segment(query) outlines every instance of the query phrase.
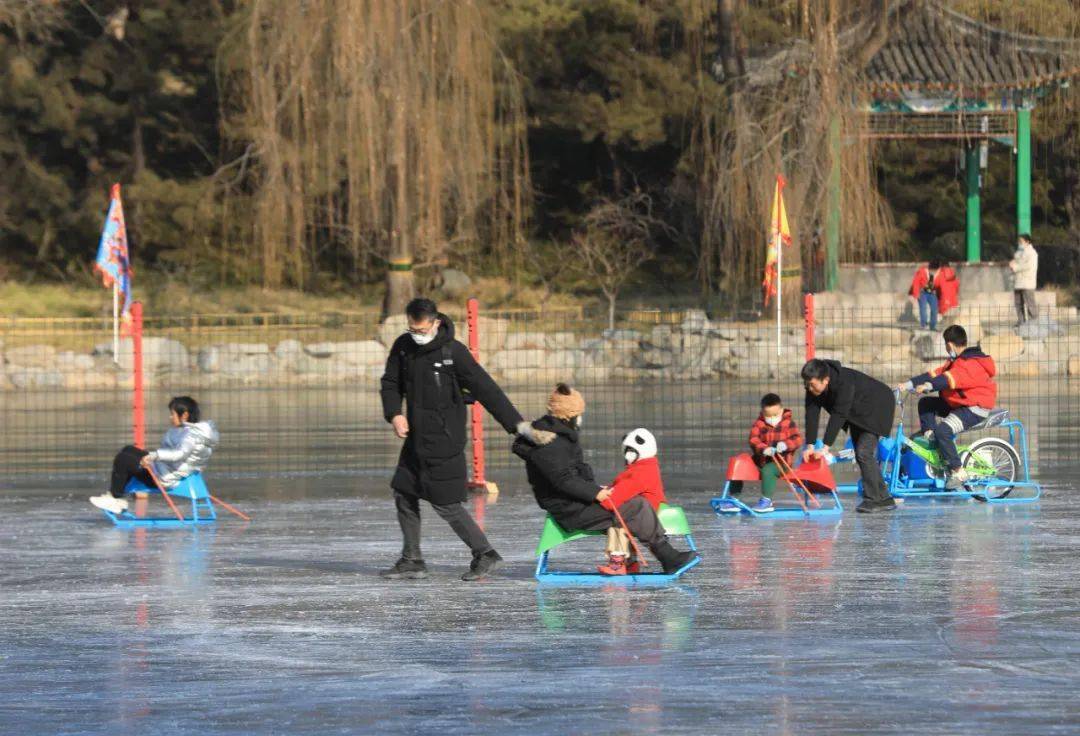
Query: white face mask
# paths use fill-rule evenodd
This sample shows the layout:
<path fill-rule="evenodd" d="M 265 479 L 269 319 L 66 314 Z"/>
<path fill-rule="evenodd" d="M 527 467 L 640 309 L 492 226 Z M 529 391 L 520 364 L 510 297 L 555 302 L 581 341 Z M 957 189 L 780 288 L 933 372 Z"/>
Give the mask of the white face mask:
<path fill-rule="evenodd" d="M 778 425 L 782 419 L 782 414 L 774 417 L 765 417 L 765 421 L 769 426 L 774 427 L 778 426 Z"/>
<path fill-rule="evenodd" d="M 439 324 L 436 320 L 431 327 L 431 332 L 426 334 L 413 332 L 411 331 L 408 333 L 417 345 L 422 346 L 429 344 L 434 340 L 438 333 L 438 328 Z"/>
<path fill-rule="evenodd" d="M 629 465 L 637 461 L 639 456 L 638 457 L 638 453 L 632 450 L 626 450 L 624 453 L 624 459 L 626 464 Z"/>

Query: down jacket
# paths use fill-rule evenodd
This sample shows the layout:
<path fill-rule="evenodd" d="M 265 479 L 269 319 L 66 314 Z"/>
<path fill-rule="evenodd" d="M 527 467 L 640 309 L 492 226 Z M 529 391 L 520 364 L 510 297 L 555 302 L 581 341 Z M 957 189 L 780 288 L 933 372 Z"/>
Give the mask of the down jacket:
<path fill-rule="evenodd" d="M 805 397 L 806 443 L 813 444 L 817 439 L 821 409 L 825 409 L 830 414 L 824 435 L 823 443 L 827 448 L 834 443 L 840 430 L 854 427 L 882 437 L 891 433 L 895 409 L 895 397 L 890 387 L 866 374 L 843 366 L 836 360 L 825 360 L 829 373 L 829 386 L 820 396 L 814 396 L 807 390 Z"/>
<path fill-rule="evenodd" d="M 442 505 L 461 502 L 467 498 L 466 482 L 467 476 L 465 451 L 467 440 L 466 426 L 467 408 L 462 391 L 466 390 L 509 433 L 513 434 L 522 417 L 493 379 L 475 360 L 467 347 L 455 339 L 454 323 L 443 314 L 439 314 L 440 325 L 435 340 L 421 347 L 406 333 L 398 337 L 389 351 L 380 391 L 385 419 L 389 422 L 402 413 L 403 405 L 409 426 L 409 433 L 402 447 L 397 468 L 391 482 L 392 489 Z"/>
<path fill-rule="evenodd" d="M 187 422 L 166 432 L 160 448 L 149 453 L 149 457 L 153 462 L 155 474 L 166 488 L 175 487 L 184 478 L 201 471 L 205 468 L 219 439 L 219 433 L 212 421 L 202 421 L 194 423 Z"/>
<path fill-rule="evenodd" d="M 585 462 L 578 431 L 567 423 L 546 414 L 532 423 L 529 430 L 517 438 L 513 445 L 513 453 L 525 460 L 527 476 L 538 505 L 553 516 L 558 523 L 567 529 L 580 528 L 579 515 L 594 503 L 601 486 L 596 482 L 592 468 Z"/>

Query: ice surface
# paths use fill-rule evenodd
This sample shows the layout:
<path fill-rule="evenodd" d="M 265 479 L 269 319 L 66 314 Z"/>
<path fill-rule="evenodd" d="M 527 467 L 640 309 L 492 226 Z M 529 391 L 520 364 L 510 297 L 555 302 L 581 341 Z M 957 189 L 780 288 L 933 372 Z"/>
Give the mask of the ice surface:
<path fill-rule="evenodd" d="M 533 549 L 543 521 L 518 471 L 503 473 L 497 503 L 483 507 L 484 525 L 509 564 L 496 578 L 478 585 L 459 582 L 469 554 L 435 514 L 425 516 L 425 554 L 434 575 L 425 581 L 383 582 L 375 573 L 395 560 L 401 540 L 384 479 L 229 480 L 211 489 L 254 515 L 251 525 L 224 515 L 215 529 L 118 532 L 84 500 L 90 489 L 5 491 L 0 496 L 0 734 L 73 733 L 146 734 L 354 733 L 529 734 L 613 733 L 954 734 L 1077 733 L 1080 729 L 1080 588 L 1076 576 L 1075 464 L 1045 461 L 1046 495 L 1038 505 L 994 508 L 975 502 L 909 502 L 891 516 L 846 514 L 839 523 L 715 519 L 708 506 L 715 479 L 683 472 L 668 475 L 669 496 L 687 509 L 705 562 L 676 587 L 654 590 L 539 588 L 533 578 Z M 551 564 L 583 567 L 599 560 L 602 538 L 556 549 Z"/>

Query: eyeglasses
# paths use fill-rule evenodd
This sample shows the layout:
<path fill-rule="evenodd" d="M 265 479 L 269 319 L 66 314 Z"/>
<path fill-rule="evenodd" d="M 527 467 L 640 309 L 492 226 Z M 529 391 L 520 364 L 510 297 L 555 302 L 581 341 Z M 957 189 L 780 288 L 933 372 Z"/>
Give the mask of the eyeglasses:
<path fill-rule="evenodd" d="M 433 321 L 426 325 L 417 327 L 409 326 L 407 328 L 407 332 L 411 334 L 421 335 L 425 335 L 430 332 L 437 322 Z"/>

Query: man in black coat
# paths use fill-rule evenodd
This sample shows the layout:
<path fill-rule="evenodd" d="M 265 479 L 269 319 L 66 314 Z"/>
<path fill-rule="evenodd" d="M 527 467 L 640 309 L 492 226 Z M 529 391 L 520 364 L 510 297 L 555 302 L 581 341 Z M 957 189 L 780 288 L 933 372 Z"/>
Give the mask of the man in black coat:
<path fill-rule="evenodd" d="M 807 449 L 804 453 L 804 460 L 814 457 L 820 457 L 823 451 L 834 443 L 840 430 L 845 429 L 849 431 L 855 450 L 856 461 L 862 478 L 864 500 L 855 510 L 864 513 L 893 510 L 897 506 L 886 487 L 877 458 L 878 439 L 891 433 L 896 403 L 893 391 L 885 384 L 861 372 L 842 366 L 838 361 L 813 359 L 804 364 L 801 375 L 806 390 L 805 401 Z M 823 408 L 830 413 L 823 440 L 817 440 L 820 413 Z"/>
<path fill-rule="evenodd" d="M 523 418 L 495 382 L 475 360 L 466 346 L 454 339 L 454 325 L 429 299 L 417 298 L 407 304 L 408 331 L 399 337 L 391 347 L 381 382 L 381 397 L 386 420 L 391 423 L 397 436 L 405 440 L 391 484 L 404 539 L 402 556 L 392 568 L 381 573 L 385 579 L 426 578 L 427 572 L 420 548 L 420 499 L 427 500 L 473 552 L 473 562 L 462 580 L 477 580 L 491 573 L 503 561 L 462 504 L 466 499 L 466 406 L 463 389 L 482 406 L 511 434 Z M 402 414 L 402 399 L 406 400 L 406 414 Z"/>
<path fill-rule="evenodd" d="M 548 401 L 548 414 L 522 428 L 513 446 L 513 452 L 525 461 L 528 479 L 538 503 L 566 530 L 604 531 L 618 525 L 615 514 L 600 504 L 611 495 L 611 489 L 597 484 L 591 467 L 585 462 L 579 439 L 580 418 L 586 407 L 580 393 L 565 384 L 559 384 Z M 664 529 L 649 503 L 639 495 L 620 505 L 619 510 L 631 534 L 648 547 L 661 563 L 665 573 L 674 573 L 698 557 L 694 551 L 679 552 L 668 542 Z"/>

